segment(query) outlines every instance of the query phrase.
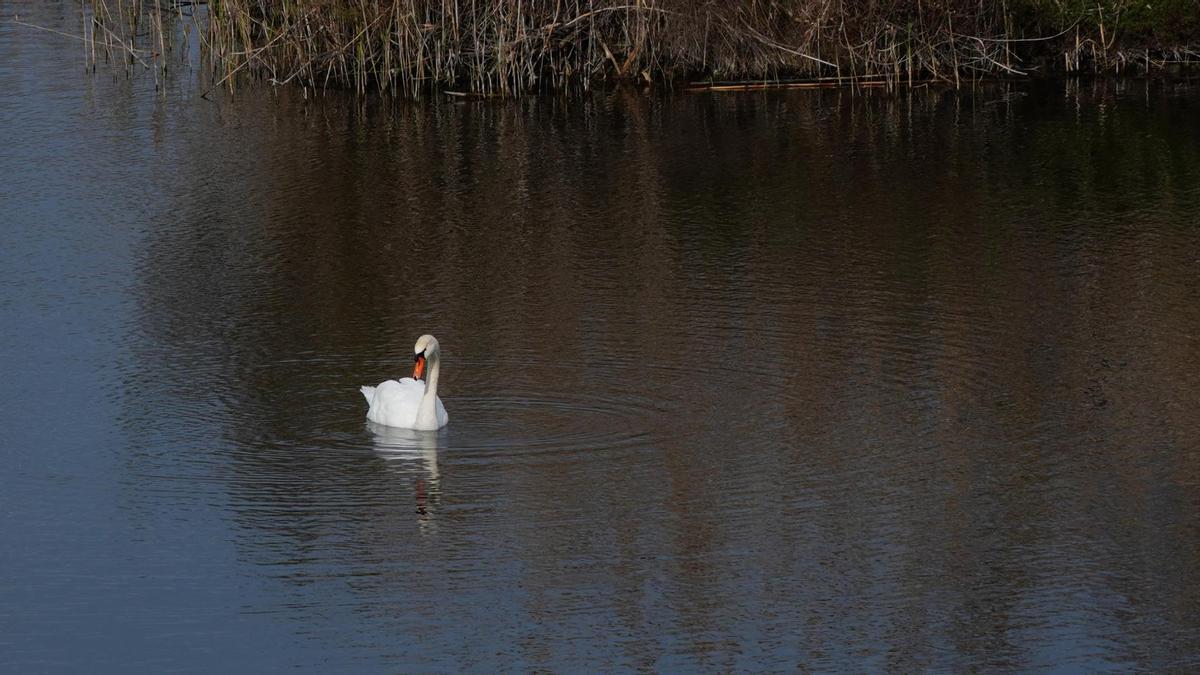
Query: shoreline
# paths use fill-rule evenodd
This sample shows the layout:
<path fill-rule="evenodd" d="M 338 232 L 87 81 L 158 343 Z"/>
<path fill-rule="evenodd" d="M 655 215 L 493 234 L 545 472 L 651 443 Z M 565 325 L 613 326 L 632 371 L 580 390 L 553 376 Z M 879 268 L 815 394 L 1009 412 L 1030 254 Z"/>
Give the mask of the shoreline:
<path fill-rule="evenodd" d="M 682 89 L 814 88 L 840 86 L 900 88 L 947 84 L 959 88 L 981 80 L 1022 80 L 1087 75 L 1165 75 L 1193 71 L 1200 62 L 1200 0 L 1163 0 L 1152 8 L 1130 5 L 1124 0 L 1057 1 L 1013 0 L 992 6 L 964 0 L 937 0 L 885 8 L 825 0 L 746 0 L 697 8 L 687 0 L 558 0 L 546 3 L 527 0 L 400 0 L 390 3 L 362 3 L 349 0 L 299 0 L 266 9 L 251 0 L 172 1 L 127 0 L 118 13 L 108 0 L 91 0 L 90 10 L 82 10 L 85 51 L 92 67 L 100 60 L 164 71 L 172 50 L 197 50 L 213 74 L 211 90 L 246 78 L 309 89 L 341 89 L 417 98 L 431 94 L 494 97 L 628 83 Z"/>

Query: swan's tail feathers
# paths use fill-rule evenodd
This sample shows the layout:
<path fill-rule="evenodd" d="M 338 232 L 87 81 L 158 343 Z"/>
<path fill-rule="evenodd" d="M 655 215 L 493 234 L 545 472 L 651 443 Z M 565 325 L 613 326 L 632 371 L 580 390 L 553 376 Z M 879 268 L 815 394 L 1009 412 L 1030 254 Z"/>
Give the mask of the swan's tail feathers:
<path fill-rule="evenodd" d="M 362 386 L 360 390 L 366 399 L 369 405 L 372 403 L 375 395 L 376 387 L 370 386 Z"/>

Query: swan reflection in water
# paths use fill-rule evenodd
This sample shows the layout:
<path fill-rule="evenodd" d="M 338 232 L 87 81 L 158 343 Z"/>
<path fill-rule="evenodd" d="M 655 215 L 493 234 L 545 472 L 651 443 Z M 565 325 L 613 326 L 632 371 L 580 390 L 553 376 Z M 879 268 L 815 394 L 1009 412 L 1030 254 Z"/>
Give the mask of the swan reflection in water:
<path fill-rule="evenodd" d="M 438 464 L 439 440 L 437 432 L 416 430 L 386 426 L 367 421 L 366 426 L 373 436 L 375 454 L 385 461 L 389 469 L 399 475 L 415 476 L 416 511 L 423 529 L 432 524 L 432 519 L 441 500 L 439 468 Z"/>

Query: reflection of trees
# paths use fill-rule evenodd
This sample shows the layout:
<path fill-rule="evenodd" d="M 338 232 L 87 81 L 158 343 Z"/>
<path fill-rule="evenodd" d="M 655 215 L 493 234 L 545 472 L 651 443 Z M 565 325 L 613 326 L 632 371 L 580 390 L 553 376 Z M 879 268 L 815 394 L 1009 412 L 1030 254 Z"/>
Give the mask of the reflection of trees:
<path fill-rule="evenodd" d="M 737 667 L 733 646 L 754 638 L 817 662 L 860 658 L 847 644 L 910 645 L 879 656 L 900 670 L 945 661 L 1029 666 L 1026 640 L 1056 603 L 1075 609 L 1073 579 L 1122 616 L 1177 615 L 1196 605 L 1196 564 L 1197 425 L 1187 403 L 1196 397 L 1197 345 L 1195 234 L 1184 221 L 1198 204 L 1196 130 L 1180 123 L 1190 104 L 1131 101 L 1102 90 L 1076 95 L 1085 116 L 1042 96 L 911 94 L 896 98 L 830 93 L 651 99 L 615 94 L 568 105 L 554 100 L 362 110 L 331 101 L 275 118 L 265 102 L 243 101 L 224 137 L 197 139 L 179 160 L 198 179 L 178 189 L 178 222 L 156 234 L 145 256 L 141 281 L 147 369 L 184 414 L 204 402 L 232 447 L 221 468 L 248 560 L 351 573 L 365 598 L 419 592 L 405 565 L 436 590 L 432 570 L 483 553 L 466 543 L 408 551 L 413 499 L 395 499 L 396 476 L 376 457 L 322 453 L 323 446 L 362 444 L 355 386 L 399 367 L 414 336 L 433 331 L 447 346 L 449 399 L 514 388 L 597 397 L 644 396 L 652 409 L 632 418 L 651 439 L 633 459 L 493 463 L 442 470 L 441 508 L 480 498 L 480 485 L 500 486 L 484 506 L 500 568 L 521 578 L 519 594 L 493 577 L 502 606 L 552 635 L 565 607 L 574 611 L 566 629 L 616 631 L 629 662 L 651 667 L 658 650 L 677 647 L 716 667 Z M 1080 607 L 1081 627 L 1118 650 L 1197 643 L 1196 627 L 1181 617 L 1171 637 L 1131 620 L 1108 625 Z M 534 663 L 557 649 L 545 634 L 504 626 Z M 353 524 L 329 519 L 350 500 L 364 504 Z"/>

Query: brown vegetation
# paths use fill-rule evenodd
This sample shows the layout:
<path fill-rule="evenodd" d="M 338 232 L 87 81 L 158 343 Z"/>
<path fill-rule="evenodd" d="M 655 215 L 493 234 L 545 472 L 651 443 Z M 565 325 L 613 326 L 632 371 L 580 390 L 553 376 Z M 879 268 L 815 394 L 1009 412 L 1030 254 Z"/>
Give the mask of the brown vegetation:
<path fill-rule="evenodd" d="M 1054 66 L 1066 70 L 1149 67 L 1198 57 L 1188 46 L 1200 23 L 1200 0 L 1161 0 L 1155 14 L 1130 0 L 881 0 L 854 2 L 843 0 L 209 0 L 208 4 L 186 0 L 143 5 L 143 0 L 93 0 L 101 41 L 142 60 L 130 36 L 148 22 L 158 42 L 146 51 L 165 51 L 164 18 L 191 15 L 222 82 L 247 71 L 277 83 L 296 83 L 311 87 L 339 86 L 417 96 L 436 87 L 484 95 L 507 94 L 602 80 L 664 81 L 673 79 L 738 80 L 822 79 L 834 83 L 867 81 L 891 85 L 931 79 L 954 83 L 993 75 L 1020 75 Z"/>

